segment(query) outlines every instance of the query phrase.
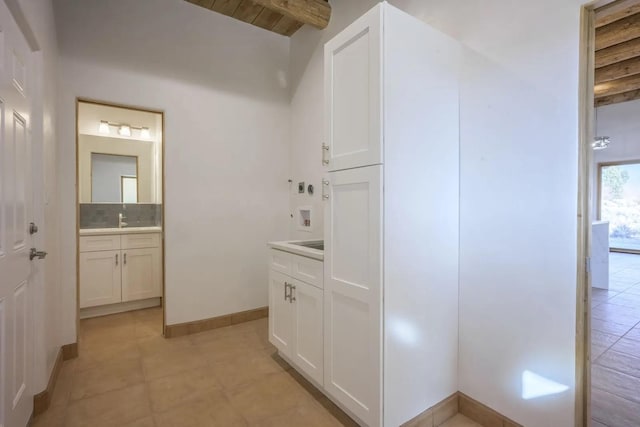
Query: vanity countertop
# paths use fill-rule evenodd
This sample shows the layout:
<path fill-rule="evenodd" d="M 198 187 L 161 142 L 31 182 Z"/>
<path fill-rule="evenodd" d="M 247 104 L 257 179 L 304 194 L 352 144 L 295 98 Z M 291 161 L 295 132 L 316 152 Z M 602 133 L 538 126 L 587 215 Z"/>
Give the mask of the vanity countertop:
<path fill-rule="evenodd" d="M 82 236 L 102 235 L 125 234 L 133 234 L 154 233 L 158 233 L 162 232 L 162 228 L 158 226 L 153 226 L 151 227 L 134 227 L 112 228 L 87 228 L 79 230 L 79 235 Z"/>
<path fill-rule="evenodd" d="M 324 251 L 322 250 L 302 246 L 296 243 L 314 242 L 316 241 L 310 241 L 300 240 L 298 241 L 291 241 L 269 242 L 268 245 L 269 247 L 291 253 L 323 261 L 324 257 Z"/>

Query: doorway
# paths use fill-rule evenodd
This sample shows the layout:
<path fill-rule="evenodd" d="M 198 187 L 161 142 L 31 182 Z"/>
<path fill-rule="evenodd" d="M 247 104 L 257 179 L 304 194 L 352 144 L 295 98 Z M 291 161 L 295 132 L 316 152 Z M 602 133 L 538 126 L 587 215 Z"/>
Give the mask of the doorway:
<path fill-rule="evenodd" d="M 584 410 L 578 416 L 583 425 L 618 427 L 640 425 L 640 399 L 637 392 L 640 388 L 640 144 L 640 128 L 636 125 L 640 107 L 640 21 L 640 0 L 606 0 L 586 9 L 583 33 L 583 82 L 581 191 L 582 245 L 578 248 L 588 257 L 589 274 L 579 282 L 578 305 L 579 311 L 578 356 L 580 390 L 578 404 Z"/>
<path fill-rule="evenodd" d="M 90 363 L 107 363 L 114 338 L 120 342 L 120 348 L 142 340 L 163 338 L 165 325 L 164 259 L 164 112 L 79 98 L 76 105 L 77 119 L 76 145 L 77 223 L 77 272 L 78 340 L 80 352 L 85 354 Z"/>

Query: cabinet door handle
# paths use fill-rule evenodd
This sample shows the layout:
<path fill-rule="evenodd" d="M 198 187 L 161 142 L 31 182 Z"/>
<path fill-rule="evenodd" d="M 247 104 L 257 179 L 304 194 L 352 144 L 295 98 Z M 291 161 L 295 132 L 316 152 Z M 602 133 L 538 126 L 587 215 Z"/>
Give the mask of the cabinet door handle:
<path fill-rule="evenodd" d="M 286 302 L 288 294 L 287 293 L 288 283 L 286 282 L 284 282 L 284 299 Z"/>
<path fill-rule="evenodd" d="M 123 264 L 126 265 L 127 263 L 127 255 L 125 252 L 123 255 Z"/>
<path fill-rule="evenodd" d="M 294 285 L 290 285 L 290 292 L 289 299 L 290 303 L 291 303 L 297 300 L 296 299 L 293 292 L 296 288 L 296 286 Z"/>
<path fill-rule="evenodd" d="M 117 266 L 119 262 L 118 263 L 118 259 L 119 255 L 117 254 L 115 254 L 115 265 Z"/>
<path fill-rule="evenodd" d="M 327 154 L 329 150 L 329 146 L 323 143 L 322 146 L 322 164 L 325 166 L 329 165 L 329 161 L 326 157 Z"/>

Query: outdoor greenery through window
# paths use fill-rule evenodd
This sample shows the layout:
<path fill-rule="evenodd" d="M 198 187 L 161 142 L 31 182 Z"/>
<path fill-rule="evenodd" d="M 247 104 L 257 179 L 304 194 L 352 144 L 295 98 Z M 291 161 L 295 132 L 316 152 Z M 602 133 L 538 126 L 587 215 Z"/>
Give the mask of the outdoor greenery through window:
<path fill-rule="evenodd" d="M 614 249 L 640 251 L 640 162 L 634 163 L 607 165 L 600 165 L 600 220 L 609 221 L 610 239 L 610 247 Z"/>

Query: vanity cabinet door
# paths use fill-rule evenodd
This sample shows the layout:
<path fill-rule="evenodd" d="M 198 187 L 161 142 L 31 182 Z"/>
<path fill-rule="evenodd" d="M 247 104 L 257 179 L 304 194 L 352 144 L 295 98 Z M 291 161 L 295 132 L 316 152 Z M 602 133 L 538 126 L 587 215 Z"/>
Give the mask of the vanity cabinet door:
<path fill-rule="evenodd" d="M 80 308 L 90 307 L 121 302 L 121 271 L 122 259 L 120 250 L 112 251 L 80 252 Z"/>
<path fill-rule="evenodd" d="M 143 248 L 141 249 L 129 249 L 122 252 L 122 301 L 130 301 L 158 297 L 162 296 L 162 291 L 161 287 L 162 279 L 162 273 L 161 252 L 159 248 Z"/>
<path fill-rule="evenodd" d="M 294 333 L 292 361 L 311 378 L 321 385 L 323 384 L 323 361 L 324 357 L 323 348 L 323 291 L 316 287 L 293 279 L 293 286 L 292 295 L 294 311 L 293 315 Z"/>
<path fill-rule="evenodd" d="M 290 357 L 293 337 L 293 304 L 289 301 L 288 297 L 293 279 L 274 270 L 270 270 L 269 279 L 269 341 L 284 355 Z"/>

